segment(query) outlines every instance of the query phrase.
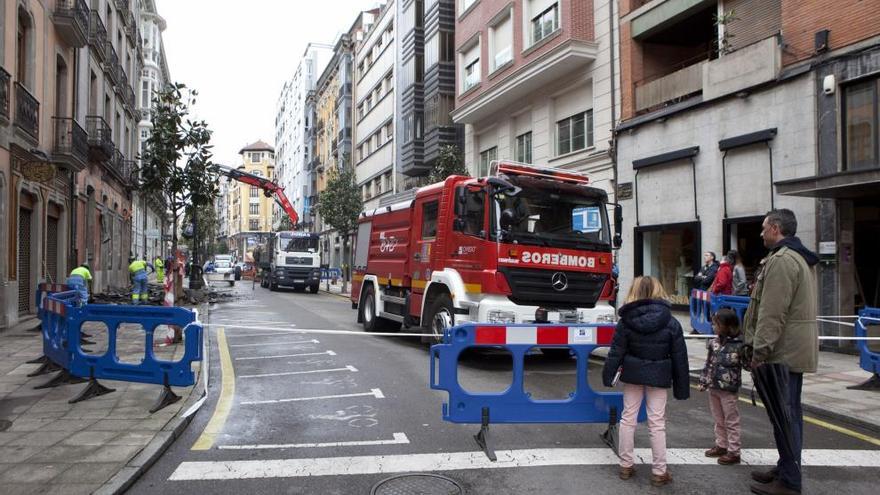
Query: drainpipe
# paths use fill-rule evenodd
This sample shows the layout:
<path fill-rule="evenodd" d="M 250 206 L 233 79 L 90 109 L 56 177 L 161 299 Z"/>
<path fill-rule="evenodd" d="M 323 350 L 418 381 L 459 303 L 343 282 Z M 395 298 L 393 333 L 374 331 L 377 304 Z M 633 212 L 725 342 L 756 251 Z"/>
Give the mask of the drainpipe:
<path fill-rule="evenodd" d="M 616 133 L 615 129 L 616 121 L 616 104 L 615 79 L 614 28 L 615 24 L 614 19 L 614 2 L 609 0 L 609 52 L 611 111 L 611 126 L 612 131 L 611 142 L 611 148 L 609 151 L 611 162 L 615 195 L 615 202 L 619 202 L 617 191 L 618 191 L 618 171 L 616 159 Z M 615 262 L 619 265 L 619 249 L 614 252 Z"/>

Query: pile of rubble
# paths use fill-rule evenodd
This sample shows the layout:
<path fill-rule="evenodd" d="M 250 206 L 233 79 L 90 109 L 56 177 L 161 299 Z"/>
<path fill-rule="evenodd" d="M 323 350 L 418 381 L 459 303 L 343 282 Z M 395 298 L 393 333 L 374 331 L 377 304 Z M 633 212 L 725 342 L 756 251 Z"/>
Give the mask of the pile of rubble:
<path fill-rule="evenodd" d="M 196 305 L 207 302 L 212 303 L 222 302 L 230 300 L 233 296 L 231 293 L 218 291 L 210 287 L 198 290 L 184 289 L 183 301 L 178 301 L 192 305 Z M 131 304 L 131 297 L 132 293 L 131 288 L 124 289 L 111 287 L 106 291 L 102 293 L 96 293 L 91 295 L 91 302 L 95 304 Z M 164 302 L 164 287 L 159 284 L 150 283 L 148 287 L 149 296 L 146 302 L 140 303 L 149 305 L 162 306 Z"/>

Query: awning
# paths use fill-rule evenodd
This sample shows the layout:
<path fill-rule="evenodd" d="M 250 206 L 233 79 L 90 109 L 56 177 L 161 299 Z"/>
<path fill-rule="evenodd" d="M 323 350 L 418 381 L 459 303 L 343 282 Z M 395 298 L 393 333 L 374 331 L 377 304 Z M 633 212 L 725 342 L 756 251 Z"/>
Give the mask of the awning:
<path fill-rule="evenodd" d="M 778 194 L 796 196 L 821 198 L 854 199 L 869 197 L 877 197 L 880 193 L 880 168 L 874 169 L 842 172 L 828 175 L 808 177 L 775 182 L 776 189 Z"/>

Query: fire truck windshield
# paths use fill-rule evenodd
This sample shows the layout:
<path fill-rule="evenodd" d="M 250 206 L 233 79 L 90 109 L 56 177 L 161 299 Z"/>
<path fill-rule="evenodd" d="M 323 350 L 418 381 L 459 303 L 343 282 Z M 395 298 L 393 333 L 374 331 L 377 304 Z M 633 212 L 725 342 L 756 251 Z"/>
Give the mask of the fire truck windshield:
<path fill-rule="evenodd" d="M 502 242 L 603 251 L 611 251 L 611 238 L 606 209 L 606 195 L 600 190 L 572 184 L 566 184 L 544 180 L 519 177 L 510 181 L 522 189 L 515 196 L 503 195 L 493 202 L 493 211 L 491 216 L 493 223 L 491 230 L 493 239 L 500 225 L 502 234 Z"/>

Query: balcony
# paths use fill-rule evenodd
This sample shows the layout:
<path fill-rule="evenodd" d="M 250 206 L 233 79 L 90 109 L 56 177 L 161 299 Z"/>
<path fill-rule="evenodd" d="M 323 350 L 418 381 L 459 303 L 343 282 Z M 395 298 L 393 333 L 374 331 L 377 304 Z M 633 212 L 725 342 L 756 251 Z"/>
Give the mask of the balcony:
<path fill-rule="evenodd" d="M 121 65 L 117 65 L 114 69 L 115 73 L 115 79 L 119 82 L 115 85 L 114 89 L 117 95 L 123 97 L 124 93 L 124 89 L 128 84 L 128 78 Z"/>
<path fill-rule="evenodd" d="M 4 69 L 0 66 L 0 118 L 4 118 L 7 123 L 9 118 L 10 98 L 11 95 L 10 90 L 11 75 Z"/>
<path fill-rule="evenodd" d="M 509 75 L 499 80 L 493 80 L 488 89 L 480 90 L 479 95 L 468 100 L 452 113 L 456 123 L 473 123 L 491 116 L 517 102 L 525 100 L 535 94 L 541 93 L 546 86 L 553 84 L 565 77 L 584 72 L 595 61 L 598 54 L 598 45 L 593 42 L 570 39 L 557 45 L 536 59 L 519 67 Z M 488 86 L 484 75 L 483 85 Z"/>
<path fill-rule="evenodd" d="M 131 12 L 129 12 L 126 19 L 126 26 L 125 31 L 126 35 L 132 44 L 136 44 L 138 33 L 137 25 L 136 24 L 134 14 Z"/>
<path fill-rule="evenodd" d="M 105 42 L 105 55 L 103 69 L 105 73 L 115 85 L 119 83 L 118 76 L 119 60 L 115 49 L 109 40 Z"/>
<path fill-rule="evenodd" d="M 52 151 L 53 153 L 53 161 L 59 162 L 64 164 L 76 171 L 80 171 L 84 169 L 87 163 L 89 151 L 88 134 L 73 118 L 59 117 L 53 117 L 53 123 L 54 139 Z"/>
<path fill-rule="evenodd" d="M 105 163 L 110 172 L 121 182 L 125 181 L 124 170 L 123 171 L 125 159 L 124 156 L 120 150 L 116 149 L 115 148 L 110 158 Z"/>
<path fill-rule="evenodd" d="M 101 116 L 86 116 L 86 129 L 88 137 L 89 154 L 89 160 L 96 162 L 101 162 L 110 159 L 112 156 L 114 148 L 112 140 L 112 132 L 110 127 Z"/>
<path fill-rule="evenodd" d="M 90 19 L 89 8 L 84 0 L 56 0 L 54 12 L 51 17 L 61 38 L 72 47 L 79 48 L 84 46 L 88 43 L 90 24 Z"/>
<path fill-rule="evenodd" d="M 139 186 L 139 182 L 137 166 L 137 162 L 134 160 L 123 160 L 122 165 L 122 174 L 125 182 L 128 187 L 132 189 L 137 189 Z"/>
<path fill-rule="evenodd" d="M 139 113 L 136 106 L 135 95 L 134 91 L 130 85 L 126 85 L 124 93 L 124 101 L 127 106 L 129 113 L 136 117 L 138 121 L 140 119 Z"/>
<path fill-rule="evenodd" d="M 699 93 L 703 90 L 703 70 L 708 61 L 704 60 L 685 67 L 663 76 L 640 81 L 635 84 L 635 108 L 637 112 L 650 109 L 665 104 L 673 103 Z"/>
<path fill-rule="evenodd" d="M 115 0 L 115 6 L 118 11 L 121 18 L 126 18 L 130 12 L 129 4 L 129 0 Z"/>
<path fill-rule="evenodd" d="M 106 54 L 107 32 L 98 12 L 95 10 L 90 10 L 89 35 L 88 43 L 97 57 L 99 61 L 103 62 Z"/>
<path fill-rule="evenodd" d="M 25 133 L 34 140 L 35 143 L 39 141 L 39 109 L 40 105 L 36 98 L 23 86 L 19 82 L 15 82 L 15 105 L 14 124 Z"/>

